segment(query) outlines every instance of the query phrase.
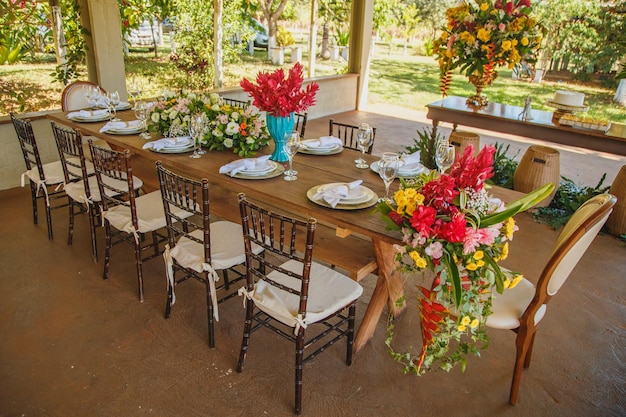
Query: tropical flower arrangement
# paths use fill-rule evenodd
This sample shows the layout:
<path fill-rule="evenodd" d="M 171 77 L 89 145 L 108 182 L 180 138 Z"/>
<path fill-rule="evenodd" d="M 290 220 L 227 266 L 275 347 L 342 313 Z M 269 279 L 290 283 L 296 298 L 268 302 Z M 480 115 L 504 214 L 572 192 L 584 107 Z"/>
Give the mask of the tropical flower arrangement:
<path fill-rule="evenodd" d="M 211 150 L 222 150 L 229 149 L 241 156 L 246 157 L 254 155 L 256 151 L 269 143 L 270 137 L 264 122 L 256 110 L 251 107 L 244 109 L 225 104 L 221 96 L 215 93 L 204 95 L 184 91 L 178 94 L 166 90 L 153 107 L 149 118 L 151 130 L 157 131 L 167 137 L 187 135 L 189 131 L 191 117 L 196 114 L 203 113 L 207 115 L 208 125 L 205 133 L 200 143 Z"/>
<path fill-rule="evenodd" d="M 442 369 L 449 370 L 460 361 L 465 369 L 465 358 L 468 353 L 477 354 L 489 344 L 485 324 L 489 315 L 494 287 L 500 293 L 515 286 L 522 278 L 520 274 L 501 268 L 498 263 L 508 257 L 509 245 L 517 228 L 512 216 L 535 205 L 549 194 L 554 186 L 549 184 L 506 206 L 487 192 L 484 182 L 492 176 L 492 165 L 495 148 L 486 145 L 475 158 L 469 145 L 452 167 L 449 174 L 422 174 L 412 179 L 401 180 L 401 188 L 394 194 L 392 202 L 379 201 L 377 208 L 391 229 L 401 230 L 403 245 L 395 245 L 397 267 L 404 272 L 419 272 L 430 271 L 435 277 L 431 288 L 420 287 L 419 305 L 421 322 L 422 348 L 419 355 L 396 352 L 391 346 L 393 339 L 393 324 L 388 329 L 387 345 L 393 357 L 405 365 L 405 370 L 421 375 L 438 363 Z"/>
<path fill-rule="evenodd" d="M 259 72 L 256 77 L 256 85 L 244 77 L 240 83 L 241 88 L 250 94 L 253 99 L 253 105 L 273 116 L 278 117 L 286 117 L 295 112 L 303 112 L 315 103 L 315 98 L 316 94 L 319 89 L 319 85 L 315 82 L 311 83 L 304 88 L 302 86 L 304 80 L 303 75 L 303 68 L 300 63 L 296 63 L 289 71 L 287 76 L 282 68 L 271 73 L 267 72 Z"/>
<path fill-rule="evenodd" d="M 447 9 L 447 24 L 443 27 L 440 37 L 434 41 L 434 52 L 437 57 L 440 69 L 441 91 L 445 97 L 449 88 L 452 71 L 457 68 L 477 86 L 477 96 L 485 85 L 489 85 L 497 75 L 496 67 L 506 67 L 512 69 L 524 62 L 535 62 L 542 39 L 542 28 L 531 15 L 532 9 L 531 0 L 465 0 L 459 6 Z"/>

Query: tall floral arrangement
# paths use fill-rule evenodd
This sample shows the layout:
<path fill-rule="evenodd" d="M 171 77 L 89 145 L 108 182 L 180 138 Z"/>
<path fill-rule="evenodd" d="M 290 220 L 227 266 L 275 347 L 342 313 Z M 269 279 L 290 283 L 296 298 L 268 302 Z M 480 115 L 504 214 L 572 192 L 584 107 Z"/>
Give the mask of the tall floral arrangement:
<path fill-rule="evenodd" d="M 434 41 L 434 51 L 440 67 L 441 91 L 445 97 L 449 88 L 452 71 L 457 68 L 475 84 L 479 82 L 487 86 L 497 75 L 495 68 L 506 67 L 512 69 L 523 61 L 534 62 L 542 40 L 542 29 L 531 15 L 532 11 L 531 0 L 466 0 L 456 7 L 446 9 L 447 23 L 443 28 L 440 37 Z"/>
<path fill-rule="evenodd" d="M 239 83 L 243 90 L 247 92 L 252 96 L 254 106 L 261 110 L 278 117 L 285 117 L 290 115 L 291 113 L 304 111 L 315 103 L 315 97 L 319 87 L 318 83 L 312 82 L 303 89 L 303 69 L 301 63 L 296 63 L 289 71 L 287 76 L 282 68 L 270 73 L 268 72 L 261 72 L 256 75 L 256 84 L 245 78 Z"/>
<path fill-rule="evenodd" d="M 449 370 L 459 362 L 464 363 L 466 353 L 477 353 L 489 342 L 484 325 L 490 313 L 492 289 L 502 292 L 516 285 L 522 277 L 517 273 L 501 268 L 499 262 L 508 257 L 509 245 L 517 228 L 512 216 L 531 207 L 550 193 L 554 186 L 549 184 L 507 206 L 489 194 L 485 187 L 485 181 L 492 176 L 492 165 L 495 148 L 486 145 L 475 158 L 470 145 L 447 174 L 422 174 L 413 179 L 403 180 L 391 203 L 382 201 L 377 206 L 390 228 L 402 231 L 402 245 L 396 245 L 396 261 L 399 269 L 406 272 L 431 271 L 435 276 L 431 288 L 421 287 L 419 301 L 422 335 L 422 350 L 416 358 L 409 353 L 399 353 L 392 349 L 393 329 L 391 325 L 387 343 L 393 356 L 399 361 L 405 363 L 406 370 L 421 374 L 438 362 L 443 369 Z"/>
<path fill-rule="evenodd" d="M 270 137 L 264 122 L 256 110 L 250 107 L 245 109 L 234 107 L 224 103 L 222 97 L 215 93 L 204 95 L 184 91 L 179 94 L 166 90 L 152 108 L 150 116 L 151 129 L 160 133 L 167 137 L 187 135 L 189 131 L 191 116 L 200 113 L 206 114 L 209 125 L 204 136 L 201 140 L 201 144 L 212 150 L 222 150 L 229 149 L 241 156 L 247 157 L 253 155 L 262 147 L 268 144 Z"/>

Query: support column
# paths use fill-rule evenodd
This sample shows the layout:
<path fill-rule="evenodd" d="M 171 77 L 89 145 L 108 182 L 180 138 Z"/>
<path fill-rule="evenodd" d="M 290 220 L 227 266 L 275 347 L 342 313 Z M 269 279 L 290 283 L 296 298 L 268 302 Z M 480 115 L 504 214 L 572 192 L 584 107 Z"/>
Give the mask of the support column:
<path fill-rule="evenodd" d="M 118 91 L 122 100 L 127 100 L 126 82 L 120 12 L 117 0 L 78 0 L 81 7 L 81 18 L 83 25 L 91 35 L 85 34 L 86 43 L 88 48 L 87 57 L 89 80 L 98 84 L 108 91 Z M 86 25 L 85 19 L 89 19 Z"/>
<path fill-rule="evenodd" d="M 357 110 L 363 109 L 367 104 L 370 56 L 373 26 L 373 22 L 374 2 L 370 0 L 353 0 L 352 5 L 350 35 L 350 51 L 348 61 L 348 72 L 359 74 L 359 81 L 357 90 L 356 105 Z"/>

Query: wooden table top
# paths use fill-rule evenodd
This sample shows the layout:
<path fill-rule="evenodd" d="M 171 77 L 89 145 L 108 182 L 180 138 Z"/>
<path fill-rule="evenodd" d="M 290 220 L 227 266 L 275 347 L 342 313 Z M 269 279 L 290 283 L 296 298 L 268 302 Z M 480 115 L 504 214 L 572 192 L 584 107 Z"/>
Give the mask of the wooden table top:
<path fill-rule="evenodd" d="M 105 122 L 83 123 L 68 120 L 64 113 L 55 113 L 48 116 L 54 121 L 80 130 L 84 136 L 94 136 L 105 140 L 115 147 L 129 149 L 133 155 L 133 168 L 135 173 L 140 176 L 146 185 L 157 188 L 155 162 L 160 161 L 175 172 L 197 179 L 207 178 L 210 184 L 211 208 L 216 214 L 230 220 L 238 221 L 237 194 L 243 192 L 251 199 L 280 208 L 286 212 L 303 217 L 314 217 L 320 222 L 391 243 L 397 243 L 399 236 L 398 231 L 385 230 L 385 225 L 379 214 L 373 213 L 374 206 L 357 210 L 339 210 L 320 206 L 307 198 L 307 191 L 313 187 L 328 183 L 349 182 L 359 179 L 363 180 L 363 185 L 369 188 L 380 196 L 384 195 L 384 185 L 378 174 L 369 169 L 360 169 L 355 167 L 354 159 L 359 157 L 361 153 L 347 149 L 336 155 L 311 155 L 299 153 L 295 156 L 293 166 L 299 172 L 297 180 L 292 182 L 284 181 L 282 175 L 271 179 L 239 179 L 218 173 L 220 166 L 240 158 L 230 151 L 211 151 L 197 159 L 189 158 L 190 153 L 178 154 L 165 154 L 142 149 L 146 141 L 135 135 L 114 135 L 98 132 Z M 492 193 L 505 201 L 511 201 L 523 194 L 494 186 Z M 134 118 L 131 111 L 118 112 L 118 117 L 124 120 L 130 120 Z M 367 154 L 364 158 L 371 163 L 379 158 Z M 269 146 L 256 156 L 272 152 Z M 399 186 L 397 180 L 392 186 L 392 192 Z M 136 170 L 141 166 L 145 167 L 144 171 Z M 147 173 L 150 177 L 144 178 Z"/>

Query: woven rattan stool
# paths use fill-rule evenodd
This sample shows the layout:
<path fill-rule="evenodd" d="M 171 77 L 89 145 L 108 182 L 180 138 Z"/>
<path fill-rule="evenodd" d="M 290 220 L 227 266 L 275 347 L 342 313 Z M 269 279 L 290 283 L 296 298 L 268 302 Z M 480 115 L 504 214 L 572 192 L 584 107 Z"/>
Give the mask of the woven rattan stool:
<path fill-rule="evenodd" d="M 553 192 L 536 206 L 541 207 L 549 205 L 560 183 L 560 156 L 557 150 L 549 147 L 538 145 L 532 145 L 527 150 L 523 156 L 514 174 L 514 190 L 526 193 L 530 192 L 548 183 L 552 183 L 555 187 Z"/>
<path fill-rule="evenodd" d="M 620 236 L 626 234 L 626 165 L 621 167 L 621 168 L 610 188 L 609 193 L 616 196 L 618 200 L 611 215 L 608 219 L 606 224 L 610 232 L 616 236 Z"/>
<path fill-rule="evenodd" d="M 468 145 L 472 145 L 474 150 L 474 155 L 477 155 L 480 150 L 480 136 L 477 134 L 472 132 L 458 131 L 453 131 L 450 135 L 449 139 L 449 143 L 455 147 L 455 151 L 457 155 L 462 155 L 465 149 Z"/>

